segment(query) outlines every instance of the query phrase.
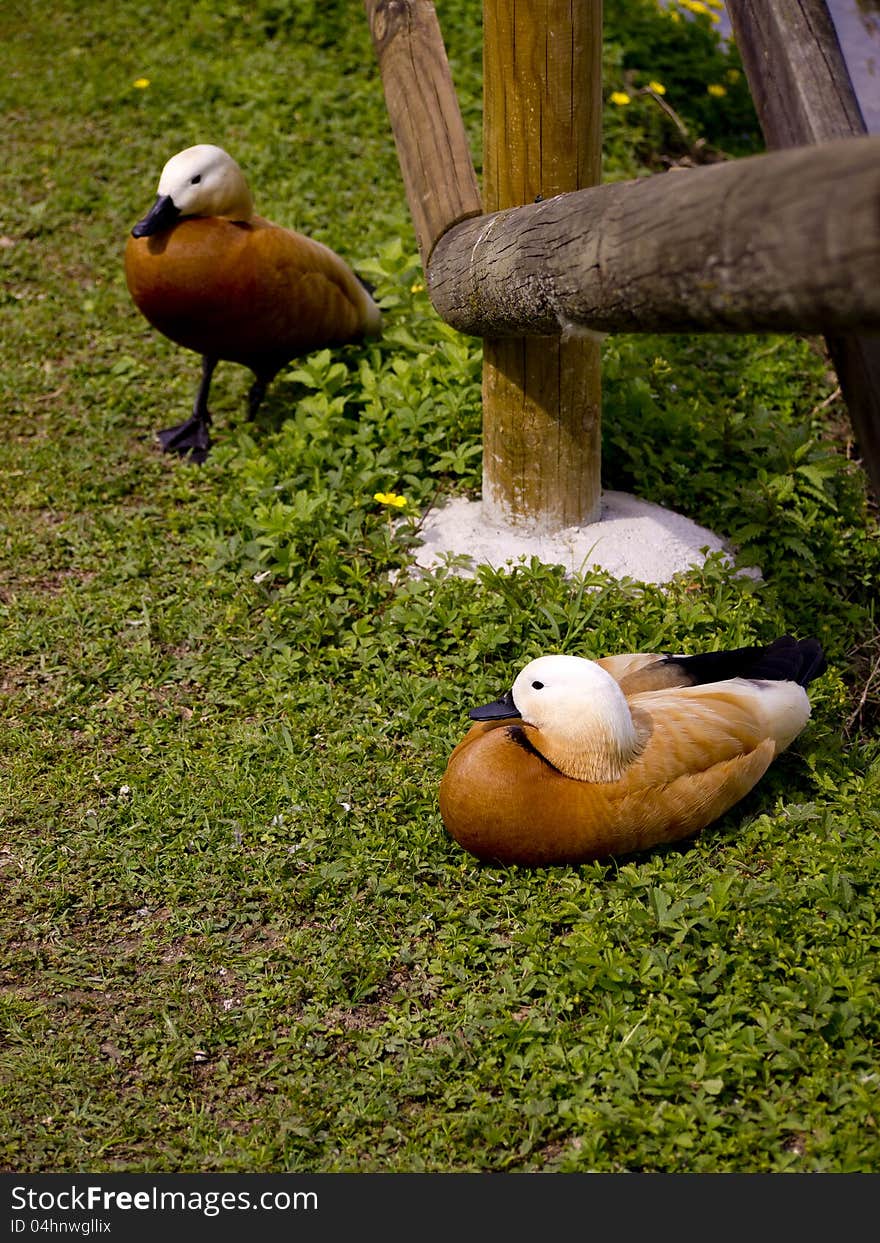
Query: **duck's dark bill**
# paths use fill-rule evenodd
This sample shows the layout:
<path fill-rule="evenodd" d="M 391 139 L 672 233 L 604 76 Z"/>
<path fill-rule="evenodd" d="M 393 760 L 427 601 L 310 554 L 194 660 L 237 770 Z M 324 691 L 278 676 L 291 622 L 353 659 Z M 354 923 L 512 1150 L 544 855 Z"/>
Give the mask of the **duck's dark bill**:
<path fill-rule="evenodd" d="M 137 238 L 154 235 L 170 227 L 181 216 L 170 195 L 159 195 L 147 215 L 132 228 L 132 236 Z"/>
<path fill-rule="evenodd" d="M 507 691 L 503 696 L 496 700 L 484 705 L 469 710 L 468 715 L 471 719 L 479 721 L 509 718 L 517 718 L 521 715 L 514 703 L 511 691 Z"/>

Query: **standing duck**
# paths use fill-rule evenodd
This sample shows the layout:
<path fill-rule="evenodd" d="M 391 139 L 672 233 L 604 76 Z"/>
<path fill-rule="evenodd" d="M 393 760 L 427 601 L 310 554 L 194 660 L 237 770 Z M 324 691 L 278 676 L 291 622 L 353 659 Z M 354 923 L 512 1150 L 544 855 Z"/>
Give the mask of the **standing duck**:
<path fill-rule="evenodd" d="M 811 714 L 805 687 L 825 669 L 825 659 L 818 641 L 784 636 L 768 645 L 694 655 L 626 654 L 590 660 L 568 655 L 545 655 L 527 664 L 503 697 L 468 713 L 476 723 L 451 754 L 439 791 L 440 811 L 448 831 L 461 846 L 482 860 L 531 866 L 581 862 L 632 853 L 691 837 L 730 808 L 756 785 L 774 758 L 800 734 Z"/>
<path fill-rule="evenodd" d="M 269 383 L 289 360 L 317 349 L 351 342 L 381 332 L 381 314 L 371 295 L 344 260 L 323 244 L 255 215 L 250 190 L 238 164 L 222 148 L 202 143 L 179 152 L 167 162 L 160 177 L 157 198 L 147 215 L 133 227 L 124 253 L 127 285 L 135 304 L 151 324 L 171 340 L 202 355 L 202 376 L 190 419 L 157 434 L 163 449 L 204 462 L 210 447 L 208 397 L 213 372 L 220 359 L 246 365 L 256 376 L 248 397 L 249 419 L 255 416 Z"/>

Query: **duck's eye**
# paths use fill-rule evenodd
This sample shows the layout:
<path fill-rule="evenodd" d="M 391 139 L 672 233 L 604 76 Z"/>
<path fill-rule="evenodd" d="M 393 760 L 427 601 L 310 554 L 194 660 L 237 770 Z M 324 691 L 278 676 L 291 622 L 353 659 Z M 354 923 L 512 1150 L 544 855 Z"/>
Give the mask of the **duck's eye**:
<path fill-rule="evenodd" d="M 191 178 L 191 184 L 195 185 L 200 183 L 201 179 L 201 174 L 197 174 Z"/>
<path fill-rule="evenodd" d="M 531 683 L 532 689 L 539 690 L 544 688 L 544 683 L 536 680 Z"/>

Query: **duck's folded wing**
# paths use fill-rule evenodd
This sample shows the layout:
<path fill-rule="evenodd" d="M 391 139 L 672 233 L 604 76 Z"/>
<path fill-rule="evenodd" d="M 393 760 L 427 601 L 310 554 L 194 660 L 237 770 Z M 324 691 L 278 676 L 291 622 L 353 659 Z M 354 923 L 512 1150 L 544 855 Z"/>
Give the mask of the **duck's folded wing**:
<path fill-rule="evenodd" d="M 629 703 L 635 722 L 647 740 L 643 751 L 630 770 L 630 775 L 646 785 L 664 784 L 683 776 L 708 771 L 716 765 L 747 756 L 770 743 L 768 762 L 792 741 L 809 719 L 809 702 L 802 688 L 793 683 L 750 682 L 742 678 L 725 682 L 647 692 L 630 696 Z"/>
<path fill-rule="evenodd" d="M 594 661 L 615 679 L 628 699 L 632 695 L 668 688 L 690 686 L 694 680 L 664 654 L 650 653 L 631 653 L 603 657 Z"/>

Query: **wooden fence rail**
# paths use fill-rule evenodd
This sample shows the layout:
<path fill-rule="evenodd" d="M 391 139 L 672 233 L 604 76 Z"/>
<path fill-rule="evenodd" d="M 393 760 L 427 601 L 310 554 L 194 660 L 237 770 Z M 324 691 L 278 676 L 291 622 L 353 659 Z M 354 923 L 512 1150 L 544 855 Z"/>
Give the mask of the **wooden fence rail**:
<path fill-rule="evenodd" d="M 421 0 L 366 0 L 365 4 L 402 176 L 422 261 L 424 267 L 436 242 L 452 225 L 465 218 L 482 214 L 482 200 L 434 6 Z"/>
<path fill-rule="evenodd" d="M 633 182 L 611 183 L 461 223 L 446 233 L 433 250 L 427 273 L 432 301 L 441 316 L 460 331 L 482 336 L 558 333 L 580 328 L 603 332 L 680 332 L 837 331 L 857 327 L 880 329 L 880 137 L 872 135 L 657 175 Z"/>

